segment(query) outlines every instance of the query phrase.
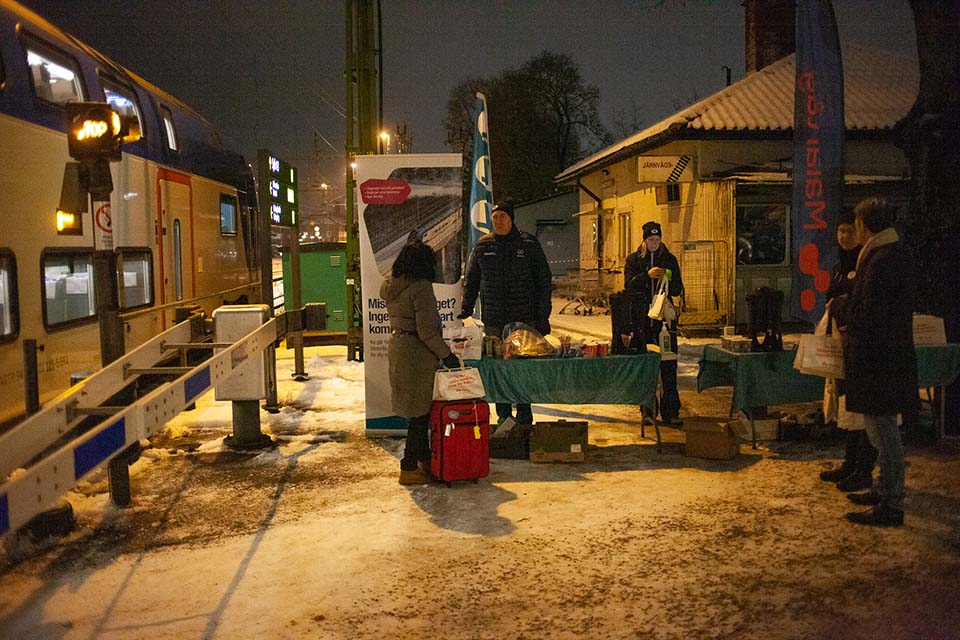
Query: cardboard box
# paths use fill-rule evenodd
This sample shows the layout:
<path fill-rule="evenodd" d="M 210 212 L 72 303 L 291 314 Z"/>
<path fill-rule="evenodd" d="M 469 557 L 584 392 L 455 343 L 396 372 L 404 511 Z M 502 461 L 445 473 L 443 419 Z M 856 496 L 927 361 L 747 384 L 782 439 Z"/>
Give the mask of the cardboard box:
<path fill-rule="evenodd" d="M 534 424 L 531 432 L 529 444 L 530 450 L 530 461 L 535 462 L 583 462 L 588 441 L 588 425 L 586 421 L 580 421 L 568 422 L 564 420 L 553 422 L 541 422 Z"/>
<path fill-rule="evenodd" d="M 683 429 L 686 435 L 685 456 L 692 457 L 727 460 L 734 458 L 740 453 L 740 441 L 731 424 L 735 419 L 728 417 L 712 417 L 694 416 L 685 418 Z"/>

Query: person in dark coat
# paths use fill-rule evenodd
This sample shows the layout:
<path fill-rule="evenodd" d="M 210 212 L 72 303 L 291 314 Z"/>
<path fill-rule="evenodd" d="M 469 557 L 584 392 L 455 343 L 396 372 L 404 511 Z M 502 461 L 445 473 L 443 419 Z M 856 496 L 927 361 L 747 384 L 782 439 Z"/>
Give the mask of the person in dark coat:
<path fill-rule="evenodd" d="M 514 209 L 511 202 L 500 202 L 492 211 L 493 233 L 482 236 L 477 242 L 468 260 L 460 319 L 464 319 L 472 315 L 478 296 L 481 303 L 481 316 L 485 334 L 501 337 L 505 326 L 514 322 L 522 322 L 531 326 L 544 336 L 550 333 L 551 293 L 551 272 L 543 251 L 536 237 L 520 230 L 514 224 Z M 517 404 L 516 419 L 518 424 L 533 424 L 532 410 L 530 404 Z M 513 415 L 510 403 L 497 403 L 496 410 L 501 422 Z"/>
<path fill-rule="evenodd" d="M 400 484 L 406 485 L 427 483 L 430 479 L 428 471 L 430 458 L 428 429 L 434 379 L 439 360 L 447 367 L 459 367 L 459 361 L 442 338 L 440 319 L 432 283 L 436 266 L 433 250 L 416 238 L 402 248 L 392 267 L 392 275 L 384 280 L 381 286 L 380 297 L 387 303 L 392 335 L 388 351 L 388 357 L 392 407 L 396 415 L 409 419 L 403 456 L 400 462 Z"/>
<path fill-rule="evenodd" d="M 624 289 L 630 291 L 635 291 L 649 304 L 658 290 L 662 279 L 667 278 L 668 295 L 672 298 L 683 294 L 683 283 L 678 262 L 662 239 L 662 229 L 659 223 L 649 220 L 643 226 L 643 244 L 626 258 L 624 269 Z M 677 359 L 661 359 L 660 372 L 662 391 L 660 406 L 661 423 L 672 426 L 682 426 L 683 422 L 679 415 L 681 406 L 677 385 Z M 646 335 L 647 343 L 657 343 L 663 323 L 656 320 L 650 320 Z M 677 319 L 675 318 L 667 325 L 671 338 L 671 348 L 674 353 L 678 353 L 677 338 Z"/>
<path fill-rule="evenodd" d="M 875 504 L 870 511 L 848 513 L 846 517 L 854 523 L 878 526 L 899 526 L 903 525 L 904 473 L 905 461 L 896 414 L 916 413 L 918 402 L 917 366 L 912 331 L 912 314 L 914 302 L 915 271 L 913 263 L 893 227 L 895 209 L 881 198 L 869 198 L 860 202 L 855 209 L 855 224 L 862 247 L 857 260 L 853 289 L 849 296 L 838 296 L 830 302 L 830 311 L 838 321 L 843 339 L 846 403 L 848 411 L 863 413 L 867 435 L 879 453 L 879 491 L 847 495 L 856 504 Z"/>
<path fill-rule="evenodd" d="M 864 429 L 860 428 L 851 428 L 838 419 L 837 427 L 846 430 L 846 439 L 844 459 L 839 467 L 819 473 L 823 481 L 835 482 L 838 489 L 845 492 L 853 492 L 872 487 L 873 470 L 877 457 L 877 450 L 872 446 Z M 831 281 L 825 295 L 828 303 L 837 296 L 848 295 L 852 292 L 857 258 L 861 247 L 858 242 L 853 212 L 844 212 L 837 226 L 837 241 L 840 249 L 838 259 L 833 267 Z M 844 380 L 835 380 L 837 397 L 845 395 Z"/>

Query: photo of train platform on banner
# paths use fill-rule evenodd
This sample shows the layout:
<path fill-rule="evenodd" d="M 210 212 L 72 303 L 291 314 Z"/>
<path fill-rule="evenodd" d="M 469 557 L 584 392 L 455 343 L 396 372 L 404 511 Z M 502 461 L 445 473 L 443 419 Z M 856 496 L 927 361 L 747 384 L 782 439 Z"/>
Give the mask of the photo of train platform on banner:
<path fill-rule="evenodd" d="M 711 345 L 706 345 L 700 362 L 697 380 L 698 392 L 714 387 L 733 386 L 731 415 L 738 410 L 743 411 L 752 422 L 752 409 L 774 405 L 818 401 L 823 399 L 824 377 L 804 374 L 793 368 L 795 351 L 751 353 L 736 353 Z M 934 402 L 932 393 L 930 399 L 936 431 L 939 437 L 943 437 L 944 387 L 954 382 L 960 372 L 960 344 L 916 345 L 919 389 L 941 388 L 939 402 Z M 751 434 L 755 432 L 751 423 Z"/>
<path fill-rule="evenodd" d="M 657 402 L 656 396 L 659 373 L 660 356 L 657 352 L 635 355 L 613 355 L 591 358 L 568 358 L 546 357 L 500 359 L 484 357 L 480 360 L 468 360 L 464 364 L 479 368 L 485 391 L 485 399 L 491 403 L 570 404 L 619 404 L 640 406 L 643 418 L 640 437 L 645 437 L 644 427 L 649 420 L 655 427 L 658 453 L 661 449 L 660 430 L 655 421 Z"/>

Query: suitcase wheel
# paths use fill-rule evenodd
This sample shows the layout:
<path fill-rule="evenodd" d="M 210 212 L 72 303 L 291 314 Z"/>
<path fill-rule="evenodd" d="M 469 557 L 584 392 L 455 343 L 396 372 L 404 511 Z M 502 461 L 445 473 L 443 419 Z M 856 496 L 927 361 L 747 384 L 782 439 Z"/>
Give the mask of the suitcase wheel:
<path fill-rule="evenodd" d="M 478 480 L 480 479 L 475 478 L 471 481 L 475 484 L 478 484 Z"/>
<path fill-rule="evenodd" d="M 446 485 L 448 488 L 452 488 L 452 482 L 448 481 L 447 480 Z"/>

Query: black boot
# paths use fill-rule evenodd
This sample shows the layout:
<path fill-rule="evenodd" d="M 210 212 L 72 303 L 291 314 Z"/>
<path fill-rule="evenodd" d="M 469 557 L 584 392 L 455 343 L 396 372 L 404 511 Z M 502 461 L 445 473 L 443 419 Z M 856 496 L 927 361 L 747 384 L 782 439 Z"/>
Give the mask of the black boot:
<path fill-rule="evenodd" d="M 872 474 L 864 474 L 858 471 L 856 471 L 839 481 L 836 485 L 837 489 L 843 492 L 855 492 L 871 488 L 873 484 Z"/>
<path fill-rule="evenodd" d="M 861 432 L 855 431 L 847 431 L 846 437 L 844 458 L 840 466 L 834 469 L 826 471 L 820 473 L 821 480 L 829 482 L 838 482 L 848 477 L 856 470 L 860 448 L 859 447 Z"/>
<path fill-rule="evenodd" d="M 870 510 L 862 512 L 851 512 L 846 514 L 846 518 L 851 522 L 870 526 L 889 527 L 896 527 L 903 526 L 904 522 L 904 514 L 903 510 L 889 506 L 887 502 L 882 502 Z"/>

